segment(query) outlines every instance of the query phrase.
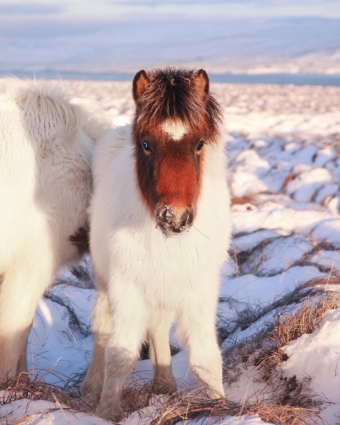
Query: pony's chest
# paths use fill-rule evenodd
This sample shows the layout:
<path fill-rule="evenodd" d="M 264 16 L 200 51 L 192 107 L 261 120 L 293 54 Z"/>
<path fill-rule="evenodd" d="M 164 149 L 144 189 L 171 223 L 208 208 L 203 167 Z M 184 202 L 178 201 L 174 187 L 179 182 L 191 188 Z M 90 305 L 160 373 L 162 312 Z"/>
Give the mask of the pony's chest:
<path fill-rule="evenodd" d="M 112 254 L 112 266 L 119 270 L 123 274 L 139 284 L 148 288 L 152 286 L 168 288 L 173 288 L 183 285 L 183 281 L 187 282 L 199 273 L 205 262 L 209 262 L 208 258 L 210 251 L 208 246 L 190 235 L 171 236 L 167 238 L 163 235 L 159 229 L 148 229 L 143 232 L 133 231 L 123 231 L 115 233 Z"/>

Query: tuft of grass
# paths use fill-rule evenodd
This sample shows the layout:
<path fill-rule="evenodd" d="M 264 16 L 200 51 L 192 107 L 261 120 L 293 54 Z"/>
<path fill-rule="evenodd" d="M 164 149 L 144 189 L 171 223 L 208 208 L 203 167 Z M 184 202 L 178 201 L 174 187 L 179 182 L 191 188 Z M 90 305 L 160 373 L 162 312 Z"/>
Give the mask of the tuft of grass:
<path fill-rule="evenodd" d="M 87 412 L 91 412 L 91 407 L 80 398 L 77 390 L 73 388 L 62 387 L 45 382 L 41 380 L 44 371 L 40 371 L 40 374 L 30 379 L 27 378 L 27 374 L 21 374 L 14 378 L 9 379 L 1 384 L 0 389 L 3 393 L 0 399 L 0 404 L 4 405 L 20 399 L 27 399 L 31 401 L 37 401 L 41 400 L 56 403 L 61 406 L 77 411 Z M 45 371 L 45 374 L 54 374 L 60 381 L 65 379 L 65 383 L 68 378 L 50 371 Z"/>
<path fill-rule="evenodd" d="M 326 422 L 319 416 L 319 411 L 315 409 L 270 403 L 265 403 L 261 402 L 254 404 L 246 402 L 241 405 L 223 398 L 216 400 L 209 400 L 199 394 L 190 394 L 180 397 L 176 396 L 172 396 L 154 418 L 150 421 L 150 425 L 174 425 L 180 421 L 193 421 L 202 418 L 207 418 L 206 423 L 210 425 L 219 423 L 221 419 L 227 416 L 249 416 L 258 415 L 263 421 L 272 423 L 276 425 L 319 425 Z"/>
<path fill-rule="evenodd" d="M 237 197 L 232 197 L 231 201 L 231 205 L 238 205 L 251 204 L 255 204 L 256 206 L 257 201 L 257 197 L 254 195 L 243 195 L 245 196 Z"/>
<path fill-rule="evenodd" d="M 305 300 L 320 296 L 332 286 L 340 285 L 340 278 L 329 275 L 328 277 L 314 278 L 302 284 L 273 302 L 263 306 L 257 305 L 239 311 L 235 319 L 221 322 L 218 329 L 219 342 L 221 343 L 230 337 L 237 331 L 246 329 L 271 312 L 276 312 L 287 307 L 300 304 Z M 259 350 L 262 343 L 262 336 L 267 334 L 274 327 L 274 323 L 267 323 L 262 331 L 257 333 L 254 338 L 255 347 L 250 347 L 250 352 L 256 350 L 255 346 L 258 345 Z M 232 352 L 236 350 L 236 354 L 242 348 L 243 342 L 242 343 L 234 345 L 228 350 L 224 352 L 229 356 L 233 357 Z M 232 298 L 225 297 L 221 297 L 218 302 L 235 303 L 238 302 Z M 250 340 L 244 342 L 251 345 Z"/>
<path fill-rule="evenodd" d="M 282 348 L 287 345 L 290 341 L 298 339 L 302 335 L 311 333 L 319 327 L 326 313 L 330 310 L 340 308 L 340 294 L 337 292 L 326 292 L 313 299 L 314 298 L 306 298 L 303 303 L 296 308 L 293 314 L 286 314 L 278 315 L 273 328 L 266 336 L 269 341 L 270 348 L 266 350 L 261 350 L 259 354 L 255 356 L 255 365 L 259 366 L 267 375 L 272 373 L 276 366 L 286 359 Z"/>
<path fill-rule="evenodd" d="M 281 187 L 281 191 L 284 192 L 286 190 L 289 183 L 297 178 L 300 175 L 297 173 L 289 172 L 285 178 Z"/>
<path fill-rule="evenodd" d="M 284 313 L 278 314 L 275 323 L 266 323 L 263 329 L 237 344 L 232 345 L 223 352 L 224 364 L 224 381 L 229 382 L 235 382 L 240 372 L 240 362 L 247 366 L 255 366 L 263 370 L 262 376 L 270 376 L 277 365 L 284 360 L 284 353 L 282 349 L 289 341 L 299 338 L 303 334 L 313 332 L 320 324 L 327 311 L 331 309 L 340 308 L 340 294 L 335 291 L 328 291 L 321 287 L 340 283 L 337 279 L 319 278 L 306 282 L 285 296 L 265 307 L 257 309 L 251 314 L 242 316 L 244 320 L 235 322 L 235 330 L 240 327 L 245 328 L 272 311 L 296 304 L 297 306 L 293 313 Z"/>

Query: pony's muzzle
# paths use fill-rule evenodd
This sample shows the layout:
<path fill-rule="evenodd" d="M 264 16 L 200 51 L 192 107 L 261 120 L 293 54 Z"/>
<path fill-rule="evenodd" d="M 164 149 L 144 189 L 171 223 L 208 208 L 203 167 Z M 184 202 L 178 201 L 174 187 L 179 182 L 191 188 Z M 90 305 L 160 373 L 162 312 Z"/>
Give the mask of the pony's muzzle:
<path fill-rule="evenodd" d="M 173 207 L 167 204 L 163 204 L 156 207 L 155 215 L 157 224 L 165 233 L 181 233 L 187 230 L 189 230 L 192 225 L 194 218 L 194 211 L 192 206 L 184 207 Z"/>

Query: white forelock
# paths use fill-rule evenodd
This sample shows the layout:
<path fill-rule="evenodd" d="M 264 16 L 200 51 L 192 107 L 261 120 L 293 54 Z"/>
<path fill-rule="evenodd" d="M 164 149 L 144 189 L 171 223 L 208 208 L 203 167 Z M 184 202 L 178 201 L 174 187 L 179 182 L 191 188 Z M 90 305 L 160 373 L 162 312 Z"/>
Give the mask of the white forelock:
<path fill-rule="evenodd" d="M 188 125 L 184 124 L 182 121 L 178 120 L 165 120 L 160 126 L 161 130 L 168 134 L 174 141 L 178 141 L 187 133 L 189 129 Z"/>

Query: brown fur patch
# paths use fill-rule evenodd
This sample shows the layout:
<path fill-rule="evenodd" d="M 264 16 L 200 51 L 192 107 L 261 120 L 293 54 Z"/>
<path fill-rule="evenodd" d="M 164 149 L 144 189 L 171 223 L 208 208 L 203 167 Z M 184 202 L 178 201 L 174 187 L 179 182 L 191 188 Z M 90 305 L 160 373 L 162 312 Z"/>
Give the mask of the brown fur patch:
<path fill-rule="evenodd" d="M 191 205 L 194 200 L 196 180 L 196 169 L 197 163 L 195 164 L 190 155 L 184 154 L 183 149 L 178 149 L 177 145 L 173 145 L 171 150 L 160 164 L 157 170 L 158 176 L 156 186 L 156 192 L 163 203 L 174 206 L 184 206 Z"/>

